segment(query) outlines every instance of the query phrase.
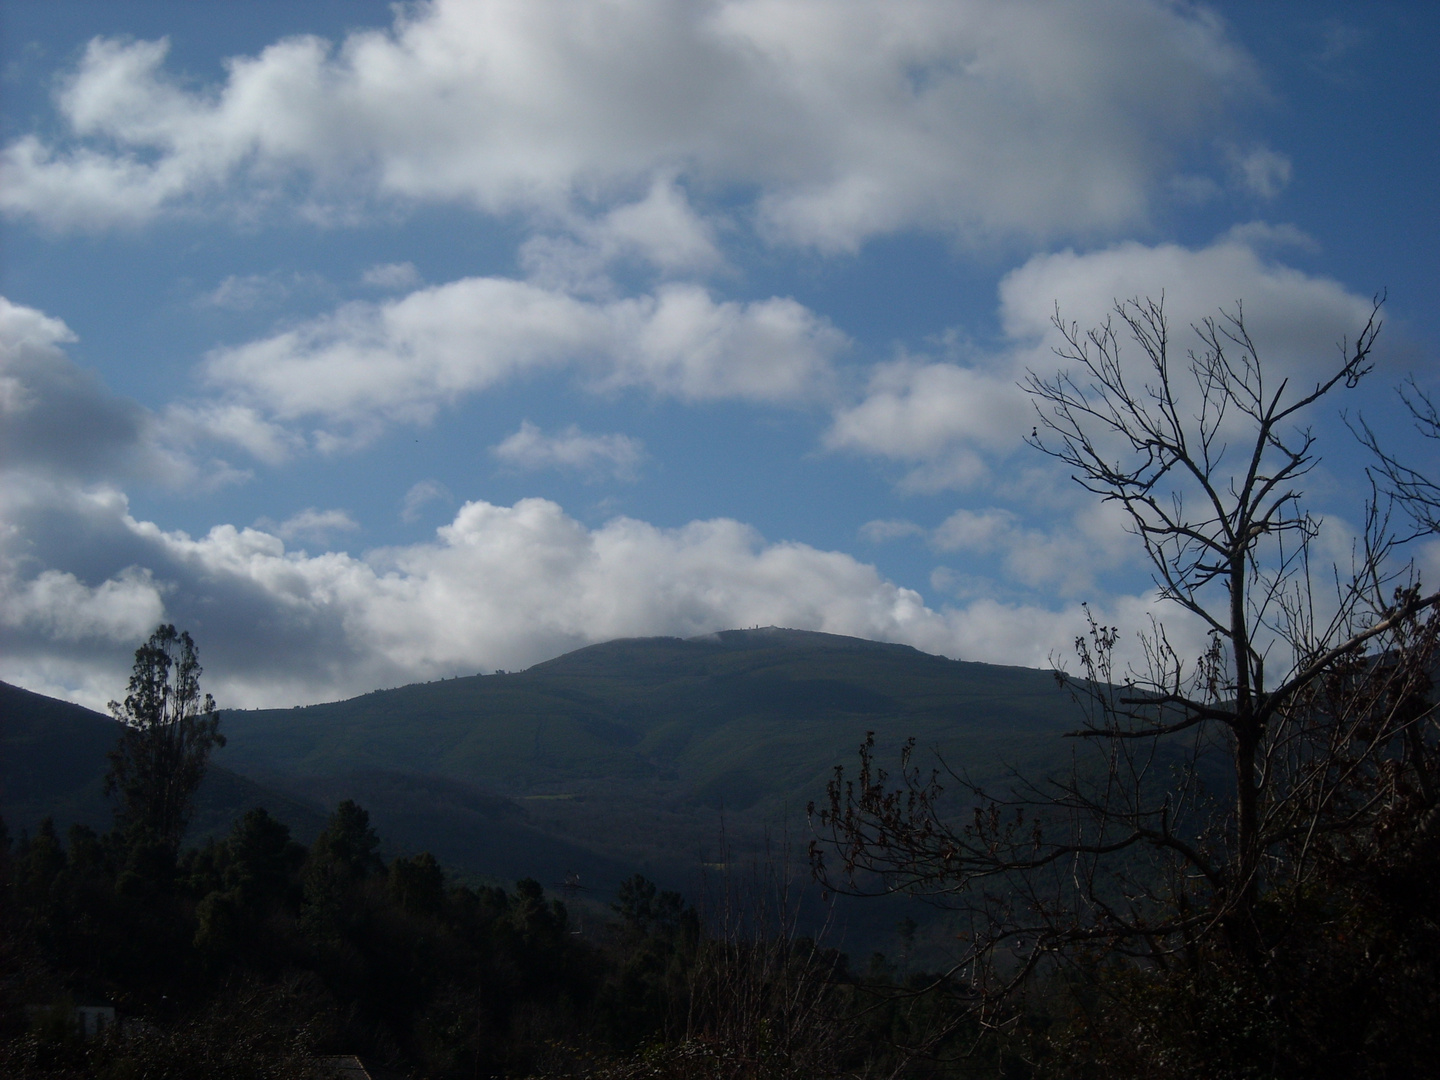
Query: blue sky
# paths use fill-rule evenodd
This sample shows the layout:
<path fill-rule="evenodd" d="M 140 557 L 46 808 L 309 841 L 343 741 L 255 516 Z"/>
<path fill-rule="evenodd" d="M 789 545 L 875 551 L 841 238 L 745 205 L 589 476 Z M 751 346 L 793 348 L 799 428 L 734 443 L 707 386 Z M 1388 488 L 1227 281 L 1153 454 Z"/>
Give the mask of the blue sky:
<path fill-rule="evenodd" d="M 1339 415 L 1362 413 L 1414 456 L 1393 390 L 1407 374 L 1431 387 L 1440 335 L 1440 226 L 1431 204 L 1440 156 L 1439 12 L 1431 5 L 948 2 L 806 3 L 799 0 L 238 4 L 5 2 L 0 143 L 0 420 L 0 678 L 95 706 L 120 693 L 135 645 L 162 619 L 192 630 L 222 705 L 289 705 L 449 675 L 519 668 L 598 639 L 778 624 L 891 640 L 966 659 L 1033 665 L 1064 655 L 1083 622 L 1081 602 L 1127 628 L 1155 609 L 1148 573 L 1121 521 L 1022 441 L 1034 418 L 1018 383 L 1027 370 L 1055 371 L 1049 314 L 1098 325 L 1116 299 L 1163 294 L 1176 329 L 1241 301 L 1266 365 L 1298 382 L 1319 377 L 1388 289 L 1376 372 L 1311 416 L 1324 457 L 1307 494 L 1326 521 L 1322 551 L 1343 562 L 1363 509 L 1363 459 Z"/>

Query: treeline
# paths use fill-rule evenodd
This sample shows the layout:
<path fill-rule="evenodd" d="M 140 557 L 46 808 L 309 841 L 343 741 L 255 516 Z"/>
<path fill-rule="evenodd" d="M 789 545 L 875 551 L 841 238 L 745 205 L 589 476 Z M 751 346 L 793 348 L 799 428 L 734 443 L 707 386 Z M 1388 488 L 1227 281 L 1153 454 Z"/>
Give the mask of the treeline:
<path fill-rule="evenodd" d="M 622 885 L 604 920 L 575 914 L 532 879 L 504 888 L 459 884 L 427 853 L 385 861 L 364 809 L 344 801 L 308 850 L 262 808 L 249 811 L 228 836 L 178 854 L 125 833 L 74 826 L 63 839 L 48 821 L 15 843 L 0 824 L 0 1077 L 322 1080 L 326 1055 L 353 1054 L 397 1077 L 586 1077 L 595 1080 L 861 1077 L 1231 1077 L 1284 1075 L 1421 1076 L 1435 1059 L 1440 991 L 1436 860 L 1374 863 L 1365 874 L 1271 912 L 1291 927 L 1274 965 L 1286 973 L 1279 991 L 1201 949 L 1184 962 L 1158 967 L 1099 950 L 1052 965 L 996 1011 L 962 978 L 895 974 L 880 956 L 854 971 L 844 955 L 797 932 L 796 907 L 764 870 L 711 892 L 700 909 L 637 875 Z M 75 1005 L 113 1004 L 122 1026 L 92 1039 L 75 1031 Z"/>
<path fill-rule="evenodd" d="M 707 919 L 683 898 L 637 876 L 623 884 L 604 927 L 584 935 L 537 880 L 520 880 L 512 890 L 456 883 L 428 852 L 384 862 L 366 810 L 342 801 L 308 850 L 263 809 L 252 809 L 225 838 L 185 850 L 183 841 L 210 749 L 224 744 L 214 700 L 199 687 L 200 665 L 191 635 L 165 623 L 137 650 L 125 700 L 109 705 L 121 729 L 105 785 L 115 801 L 115 826 L 107 835 L 76 825 L 63 840 L 48 820 L 14 846 L 0 822 L 0 1077 L 284 1078 L 325 1076 L 327 1056 L 356 1055 L 405 1076 L 818 1077 L 886 1069 L 898 1045 L 918 1041 L 906 1028 L 926 1013 L 891 1001 L 867 1002 L 843 955 L 800 935 L 785 883 L 760 873 L 739 889 L 729 878 Z M 112 1006 L 123 1021 L 98 1037 L 81 1037 L 76 1009 Z"/>
<path fill-rule="evenodd" d="M 926 1010 L 870 998 L 843 955 L 796 934 L 785 910 L 731 894 L 728 906 L 704 920 L 694 906 L 638 876 L 622 885 L 605 925 L 580 934 L 570 910 L 532 879 L 508 889 L 457 884 L 429 853 L 382 862 L 379 839 L 362 808 L 347 800 L 308 850 L 262 808 L 249 811 L 227 837 L 179 853 L 118 829 L 105 835 L 77 825 L 63 839 L 48 821 L 17 843 L 0 831 L 1 1075 L 8 1077 L 321 1077 L 323 1056 L 353 1053 L 402 1075 L 434 1077 L 521 1076 L 820 1076 L 865 1073 L 892 1059 Z M 73 1029 L 75 1005 L 112 1004 L 124 1023 L 107 1036 L 84 1040 Z"/>

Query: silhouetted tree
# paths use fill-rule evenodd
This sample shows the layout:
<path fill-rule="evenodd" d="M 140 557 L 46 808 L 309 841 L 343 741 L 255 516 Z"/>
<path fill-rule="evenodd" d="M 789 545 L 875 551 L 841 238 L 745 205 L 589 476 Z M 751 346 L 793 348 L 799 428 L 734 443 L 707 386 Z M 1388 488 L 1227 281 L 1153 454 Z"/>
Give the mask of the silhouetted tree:
<path fill-rule="evenodd" d="M 124 726 L 117 747 L 111 753 L 106 792 L 118 796 L 117 823 L 133 838 L 154 845 L 173 858 L 179 849 L 212 748 L 225 742 L 218 730 L 219 718 L 213 697 L 201 693 L 199 680 L 202 670 L 189 632 L 177 632 L 173 625 L 163 624 L 137 651 L 125 701 L 109 703 L 111 714 Z"/>
<path fill-rule="evenodd" d="M 1095 751 L 1066 776 L 1018 779 L 1008 792 L 983 791 L 957 770 L 919 768 L 909 744 L 894 778 L 876 763 L 873 739 L 863 747 L 857 777 L 839 770 L 816 817 L 829 842 L 811 846 L 815 871 L 828 885 L 851 891 L 913 891 L 949 899 L 970 915 L 961 970 L 982 1013 L 1052 957 L 1091 952 L 1138 961 L 1142 969 L 1208 971 L 1212 1003 L 1232 993 L 1231 1033 L 1262 1023 L 1256 1042 L 1272 1054 L 1288 1035 L 1280 1016 L 1304 953 L 1296 934 L 1328 935 L 1345 913 L 1329 905 L 1340 894 L 1377 899 L 1377 869 L 1435 857 L 1440 841 L 1440 731 L 1430 699 L 1430 674 L 1440 656 L 1440 593 L 1424 594 L 1412 567 L 1393 568 L 1397 539 L 1382 508 L 1373 504 L 1351 569 L 1312 578 L 1311 547 L 1320 525 L 1304 504 L 1303 480 L 1319 460 L 1304 413 L 1338 387 L 1352 387 L 1369 371 L 1380 306 L 1322 379 L 1302 387 L 1266 372 L 1239 310 L 1196 326 L 1197 347 L 1178 365 L 1160 302 L 1117 304 L 1114 319 L 1089 333 L 1055 319 L 1069 371 L 1026 380 L 1039 414 L 1030 443 L 1068 466 L 1082 487 L 1123 511 L 1148 557 L 1161 598 L 1204 627 L 1211 644 L 1199 657 L 1183 656 L 1158 621 L 1142 634 L 1145 663 L 1117 670 L 1120 629 L 1094 621 L 1076 644 L 1082 671 L 1065 681 L 1089 715 L 1074 736 Z M 1122 344 L 1139 346 L 1140 363 L 1122 362 Z M 1390 461 L 1392 482 L 1418 477 Z M 1411 487 L 1418 503 L 1432 489 Z"/>

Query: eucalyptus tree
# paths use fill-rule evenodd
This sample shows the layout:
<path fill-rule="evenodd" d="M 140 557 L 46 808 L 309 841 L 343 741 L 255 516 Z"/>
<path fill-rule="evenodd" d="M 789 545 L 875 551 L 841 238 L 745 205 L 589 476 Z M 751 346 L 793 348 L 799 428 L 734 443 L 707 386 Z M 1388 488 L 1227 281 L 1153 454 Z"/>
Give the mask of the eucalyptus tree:
<path fill-rule="evenodd" d="M 117 823 L 132 840 L 155 845 L 173 857 L 179 850 L 212 749 L 225 743 L 214 698 L 200 689 L 201 668 L 194 643 L 188 631 L 178 632 L 172 624 L 161 624 L 137 651 L 124 702 L 109 702 L 110 714 L 123 725 L 118 744 L 111 753 L 106 792 L 118 798 Z"/>

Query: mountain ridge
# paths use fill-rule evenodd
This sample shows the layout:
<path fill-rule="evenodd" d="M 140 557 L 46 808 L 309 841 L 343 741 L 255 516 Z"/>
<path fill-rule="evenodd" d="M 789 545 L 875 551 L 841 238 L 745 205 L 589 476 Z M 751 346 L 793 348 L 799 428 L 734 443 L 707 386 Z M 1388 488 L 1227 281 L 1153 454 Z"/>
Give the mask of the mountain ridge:
<path fill-rule="evenodd" d="M 756 627 L 689 637 L 634 637 L 596 643 L 516 672 L 446 678 L 303 707 L 221 712 L 228 745 L 212 758 L 217 777 L 233 775 L 318 814 L 342 798 L 357 798 L 396 851 L 430 849 L 460 873 L 491 878 L 533 876 L 550 882 L 582 876 L 606 888 L 636 871 L 681 886 L 724 845 L 737 854 L 760 852 L 769 838 L 797 828 L 807 802 L 821 798 L 836 765 L 854 762 L 856 746 L 873 730 L 884 754 L 910 736 L 983 777 L 1000 777 L 1012 764 L 1043 773 L 1061 744 L 1047 737 L 1075 726 L 1076 714 L 1050 672 L 947 659 L 904 645 L 780 627 Z"/>

